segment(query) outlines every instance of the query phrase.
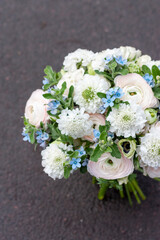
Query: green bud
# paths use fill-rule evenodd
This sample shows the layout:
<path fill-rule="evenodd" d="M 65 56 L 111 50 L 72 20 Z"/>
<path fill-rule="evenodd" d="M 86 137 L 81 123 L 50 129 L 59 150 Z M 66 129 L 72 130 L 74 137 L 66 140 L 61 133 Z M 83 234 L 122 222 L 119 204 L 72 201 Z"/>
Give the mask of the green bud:
<path fill-rule="evenodd" d="M 157 111 L 155 109 L 149 108 L 145 110 L 145 112 L 146 118 L 149 124 L 152 124 L 156 122 L 157 120 Z"/>
<path fill-rule="evenodd" d="M 91 65 L 90 63 L 87 67 L 88 69 L 88 74 L 91 75 L 95 75 L 96 74 Z"/>
<path fill-rule="evenodd" d="M 135 140 L 123 139 L 122 139 L 118 142 L 118 147 L 119 145 L 120 149 L 125 157 L 130 158 L 134 155 L 136 148 L 136 144 Z"/>
<path fill-rule="evenodd" d="M 128 67 L 130 73 L 136 73 L 140 72 L 140 68 L 137 64 L 131 63 Z"/>

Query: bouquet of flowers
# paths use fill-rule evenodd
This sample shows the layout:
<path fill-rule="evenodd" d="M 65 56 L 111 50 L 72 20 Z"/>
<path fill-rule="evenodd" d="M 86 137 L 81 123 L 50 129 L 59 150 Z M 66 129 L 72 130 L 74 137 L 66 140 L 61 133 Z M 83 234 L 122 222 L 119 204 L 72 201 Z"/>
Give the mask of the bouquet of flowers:
<path fill-rule="evenodd" d="M 64 59 L 62 69 L 58 72 L 53 71 L 52 67 L 48 66 L 44 69 L 45 75 L 42 88 L 33 92 L 26 104 L 24 118 L 23 140 L 42 147 L 42 165 L 46 174 L 54 179 L 69 178 L 69 176 L 78 170 L 82 173 L 89 172 L 92 176 L 92 183 L 98 183 L 100 187 L 98 198 L 102 201 L 108 188 L 116 188 L 119 192 L 122 199 L 126 194 L 130 203 L 132 206 L 132 194 L 139 203 L 146 198 L 138 184 L 135 172 L 139 171 L 145 176 L 159 180 L 160 178 L 160 123 L 159 119 L 160 111 L 159 105 L 160 95 L 160 61 L 153 61 L 149 55 L 142 55 L 140 50 L 128 46 L 119 48 L 109 49 L 95 53 L 89 50 L 79 49 L 67 55 Z"/>

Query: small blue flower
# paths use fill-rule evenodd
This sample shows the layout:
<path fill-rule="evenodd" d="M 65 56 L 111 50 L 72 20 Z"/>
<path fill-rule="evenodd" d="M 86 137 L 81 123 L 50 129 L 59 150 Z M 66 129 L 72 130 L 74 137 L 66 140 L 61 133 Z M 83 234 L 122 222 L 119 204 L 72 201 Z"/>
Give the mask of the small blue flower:
<path fill-rule="evenodd" d="M 47 110 L 51 112 L 51 114 L 55 115 L 56 113 L 57 115 L 57 109 L 60 104 L 60 102 L 56 100 L 51 101 L 48 105 L 49 106 Z"/>
<path fill-rule="evenodd" d="M 102 102 L 104 103 L 104 107 L 106 108 L 110 106 L 111 107 L 115 106 L 114 105 L 114 101 L 115 99 L 114 95 L 113 97 L 107 96 L 107 98 L 102 98 Z"/>
<path fill-rule="evenodd" d="M 160 71 L 160 64 L 158 67 Z"/>
<path fill-rule="evenodd" d="M 36 132 L 37 136 L 36 138 L 37 142 L 38 143 L 39 143 L 41 147 L 45 147 L 46 140 L 50 139 L 49 138 L 49 134 L 45 132 L 42 132 L 41 130 Z"/>
<path fill-rule="evenodd" d="M 49 84 L 49 80 L 46 78 L 42 81 L 43 85 Z"/>
<path fill-rule="evenodd" d="M 143 77 L 150 86 L 153 87 L 155 86 L 154 79 L 153 81 L 153 76 L 148 74 L 147 72 Z"/>
<path fill-rule="evenodd" d="M 119 57 L 115 57 L 116 62 L 120 65 L 124 66 L 127 62 L 127 60 L 122 58 L 122 56 L 117 56 Z"/>
<path fill-rule="evenodd" d="M 26 130 L 27 129 L 23 128 L 22 137 L 23 135 L 23 141 L 27 141 L 30 142 L 30 138 L 29 134 L 25 132 Z"/>
<path fill-rule="evenodd" d="M 82 164 L 82 166 L 87 166 L 88 164 L 88 159 L 85 159 Z"/>
<path fill-rule="evenodd" d="M 107 91 L 106 96 L 114 96 L 119 88 L 117 87 L 113 88 L 111 88 Z"/>
<path fill-rule="evenodd" d="M 110 132 L 108 132 L 108 136 L 112 138 L 114 138 L 114 133 Z"/>
<path fill-rule="evenodd" d="M 70 165 L 72 165 L 72 169 L 76 170 L 76 169 L 81 167 L 81 163 L 79 162 L 81 162 L 81 158 L 72 158 L 71 162 L 70 160 Z"/>
<path fill-rule="evenodd" d="M 100 131 L 95 129 L 93 129 L 93 133 L 95 138 L 98 139 L 99 139 L 100 135 Z"/>
<path fill-rule="evenodd" d="M 124 94 L 123 90 L 120 88 L 116 91 L 116 92 L 114 96 L 116 98 L 121 98 Z"/>
<path fill-rule="evenodd" d="M 106 110 L 107 109 L 103 106 L 102 105 L 99 109 L 101 114 L 104 114 Z"/>
<path fill-rule="evenodd" d="M 83 147 L 82 145 L 81 148 L 77 150 L 75 150 L 79 152 L 79 155 L 80 157 L 86 154 L 86 152 Z"/>
<path fill-rule="evenodd" d="M 106 65 L 111 61 L 113 60 L 113 56 L 109 56 L 105 58 L 104 57 L 104 61 Z"/>

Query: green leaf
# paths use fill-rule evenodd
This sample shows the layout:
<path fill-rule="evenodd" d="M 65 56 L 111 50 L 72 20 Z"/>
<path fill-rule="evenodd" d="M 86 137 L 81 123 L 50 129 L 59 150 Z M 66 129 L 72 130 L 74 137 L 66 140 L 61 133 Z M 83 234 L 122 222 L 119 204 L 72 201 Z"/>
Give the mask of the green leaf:
<path fill-rule="evenodd" d="M 157 87 L 153 87 L 152 89 L 154 93 L 154 96 L 160 100 L 160 86 L 155 86 Z"/>
<path fill-rule="evenodd" d="M 71 144 L 72 146 L 73 142 L 73 138 L 69 136 L 65 135 L 61 135 L 60 137 L 61 137 L 62 142 Z"/>
<path fill-rule="evenodd" d="M 66 166 L 64 166 L 64 178 L 67 179 L 69 178 L 71 170 L 72 170 L 72 167 L 68 165 Z"/>
<path fill-rule="evenodd" d="M 120 75 L 127 75 L 129 72 L 129 70 L 125 68 L 126 69 L 122 69 L 117 72 L 115 72 L 115 76 Z"/>
<path fill-rule="evenodd" d="M 80 172 L 83 174 L 87 172 L 87 167 L 85 166 L 83 166 L 80 168 Z"/>
<path fill-rule="evenodd" d="M 104 93 L 98 92 L 97 95 L 99 98 L 106 98 L 106 94 Z"/>
<path fill-rule="evenodd" d="M 34 144 L 35 142 L 35 131 L 37 130 L 33 129 L 32 129 L 30 134 L 30 138 L 31 144 Z"/>
<path fill-rule="evenodd" d="M 73 96 L 74 90 L 74 86 L 71 86 L 69 89 L 69 91 L 68 98 L 72 98 Z"/>
<path fill-rule="evenodd" d="M 96 73 L 103 76 L 112 81 L 113 81 L 113 78 L 105 72 L 100 72 L 97 70 L 95 70 Z"/>
<path fill-rule="evenodd" d="M 156 76 L 160 76 L 160 72 L 159 68 L 155 65 L 153 66 L 152 67 L 152 74 L 154 79 L 156 80 Z"/>
<path fill-rule="evenodd" d="M 142 72 L 143 70 L 144 74 L 149 73 L 147 74 L 151 75 L 151 71 L 150 68 L 145 65 L 142 66 Z"/>
<path fill-rule="evenodd" d="M 48 80 L 53 81 L 54 78 L 55 80 L 55 73 L 52 68 L 51 66 L 46 66 L 45 70 L 44 68 L 44 73 L 45 73 Z"/>
<path fill-rule="evenodd" d="M 106 152 L 110 152 L 111 153 L 112 152 L 112 148 L 111 147 L 107 147 Z"/>
<path fill-rule="evenodd" d="M 121 158 L 121 154 L 118 148 L 117 144 L 114 143 L 111 147 L 112 150 L 111 155 L 116 158 Z"/>
<path fill-rule="evenodd" d="M 54 99 L 54 96 L 49 93 L 45 93 L 44 95 L 43 93 L 43 97 L 47 99 Z"/>
<path fill-rule="evenodd" d="M 75 151 L 70 154 L 70 158 L 77 158 L 79 156 L 79 152 L 77 151 Z"/>
<path fill-rule="evenodd" d="M 100 133 L 101 132 L 106 131 L 106 126 L 104 126 L 100 125 L 99 128 Z"/>
<path fill-rule="evenodd" d="M 66 82 L 63 82 L 62 87 L 60 90 L 61 95 L 63 95 L 64 91 L 65 91 L 67 86 Z"/>
<path fill-rule="evenodd" d="M 104 151 L 101 150 L 99 145 L 97 145 L 92 154 L 90 158 L 91 161 L 97 162 L 99 158 L 100 158 Z"/>
<path fill-rule="evenodd" d="M 100 134 L 100 138 L 98 139 L 106 141 L 107 135 L 108 135 L 106 131 L 104 131 Z"/>

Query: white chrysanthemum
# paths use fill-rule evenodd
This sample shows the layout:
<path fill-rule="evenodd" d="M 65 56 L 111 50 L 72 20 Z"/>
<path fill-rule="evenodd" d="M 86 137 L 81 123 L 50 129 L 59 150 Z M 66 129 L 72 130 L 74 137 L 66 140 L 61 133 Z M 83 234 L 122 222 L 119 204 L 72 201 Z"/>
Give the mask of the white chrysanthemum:
<path fill-rule="evenodd" d="M 110 130 L 111 132 L 115 132 L 117 135 L 118 136 L 124 136 L 125 138 L 130 137 L 130 136 L 135 137 L 135 135 L 140 133 L 144 127 L 146 122 L 146 118 L 145 114 L 143 110 L 140 105 L 134 104 L 120 104 L 119 109 L 113 108 L 112 109 L 112 110 L 107 118 L 107 121 L 109 121 L 111 125 Z"/>
<path fill-rule="evenodd" d="M 76 83 L 81 80 L 83 79 L 84 73 L 84 69 L 82 68 L 79 69 L 73 72 L 68 72 L 64 73 L 64 74 L 61 79 L 57 85 L 58 88 L 61 88 L 63 83 L 66 82 L 67 86 L 67 87 L 64 93 L 64 96 L 68 96 L 69 90 L 69 89 L 71 86 L 71 85 L 75 87 Z"/>
<path fill-rule="evenodd" d="M 60 149 L 56 143 L 51 143 L 46 149 L 41 152 L 42 158 L 42 165 L 44 168 L 44 172 L 48 174 L 49 176 L 55 180 L 56 178 L 60 179 L 64 177 L 64 168 L 63 164 L 66 160 L 66 154 Z"/>
<path fill-rule="evenodd" d="M 69 109 L 62 110 L 61 114 L 59 115 L 59 119 L 57 119 L 58 127 L 62 134 L 64 134 L 72 137 L 75 139 L 83 137 L 83 136 L 91 134 L 93 122 L 89 120 L 89 114 L 84 113 L 84 109 L 80 109 L 76 108 L 78 109 L 68 110 Z"/>
<path fill-rule="evenodd" d="M 80 106 L 81 108 L 85 108 L 85 110 L 89 113 L 94 113 L 99 112 L 99 109 L 102 104 L 102 103 L 101 99 L 97 96 L 97 93 L 100 92 L 104 93 L 109 89 L 110 85 L 110 83 L 103 77 L 98 76 L 100 75 L 90 75 L 86 74 L 81 82 L 80 80 L 75 87 L 75 91 L 74 102 Z"/>
<path fill-rule="evenodd" d="M 73 71 L 77 70 L 77 64 L 80 63 L 82 67 L 83 66 L 87 66 L 90 63 L 93 58 L 94 54 L 93 52 L 85 49 L 77 49 L 77 50 L 73 52 L 68 54 L 65 58 L 63 63 L 64 67 L 64 70 L 67 71 Z"/>
<path fill-rule="evenodd" d="M 153 167 L 155 168 L 160 167 L 160 138 L 159 131 L 158 133 L 156 129 L 154 132 L 153 127 L 150 132 L 151 133 L 147 133 L 144 137 L 141 138 L 141 144 L 138 150 L 138 153 L 141 158 L 141 162 L 147 166 Z"/>
<path fill-rule="evenodd" d="M 119 48 L 116 48 L 112 49 L 108 49 L 101 52 L 99 52 L 95 53 L 94 57 L 91 64 L 93 69 L 102 72 L 105 70 L 105 64 L 106 66 L 104 59 L 107 57 L 117 56 L 121 56 L 121 52 Z"/>

